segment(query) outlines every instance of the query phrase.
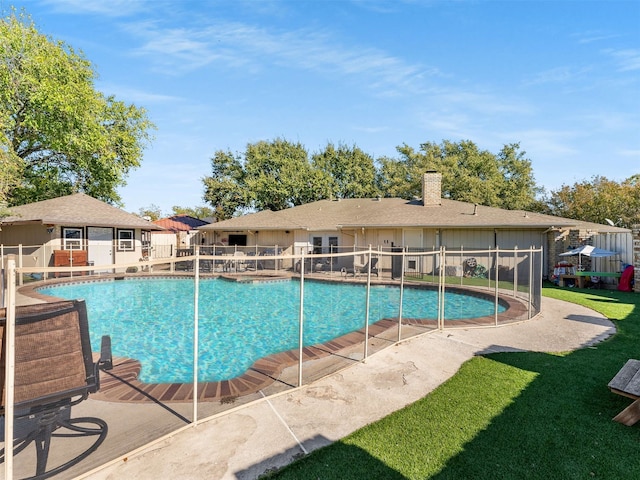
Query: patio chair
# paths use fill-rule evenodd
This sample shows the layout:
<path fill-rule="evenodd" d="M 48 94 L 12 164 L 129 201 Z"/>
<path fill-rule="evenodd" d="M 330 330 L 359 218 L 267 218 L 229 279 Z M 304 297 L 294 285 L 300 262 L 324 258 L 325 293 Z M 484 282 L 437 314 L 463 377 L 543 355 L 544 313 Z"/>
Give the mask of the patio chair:
<path fill-rule="evenodd" d="M 225 264 L 224 272 L 236 273 L 247 270 L 246 255 L 244 251 L 235 251 L 232 256 Z"/>
<path fill-rule="evenodd" d="M 354 263 L 352 272 L 344 266 L 341 270 L 342 276 L 346 276 L 349 273 L 353 273 L 354 277 L 358 277 L 360 275 L 364 274 L 368 274 L 369 263 L 364 264 Z M 371 257 L 371 273 L 376 275 L 378 277 L 379 275 L 377 265 L 378 261 L 378 257 Z"/>
<path fill-rule="evenodd" d="M 75 300 L 16 307 L 15 348 L 14 418 L 14 455 L 18 454 L 34 442 L 36 453 L 36 473 L 30 479 L 46 479 L 75 465 L 87 457 L 103 443 L 107 434 L 107 424 L 102 419 L 90 417 L 71 418 L 71 408 L 88 398 L 89 394 L 98 392 L 100 371 L 112 368 L 110 336 L 102 337 L 100 360 L 94 361 L 90 343 L 86 305 L 83 300 Z M 48 470 L 47 465 L 52 438 L 75 438 L 58 451 L 74 457 Z M 6 322 L 6 308 L 0 310 L 0 332 L 2 336 L 2 349 L 0 357 L 0 388 L 5 389 L 6 338 L 4 334 Z M 0 415 L 5 416 L 5 391 L 0 391 L 2 399 Z M 0 451 L 0 462 L 4 462 L 5 448 Z M 89 437 L 87 441 L 78 442 L 78 437 Z M 87 449 L 86 444 L 93 441 Z"/>

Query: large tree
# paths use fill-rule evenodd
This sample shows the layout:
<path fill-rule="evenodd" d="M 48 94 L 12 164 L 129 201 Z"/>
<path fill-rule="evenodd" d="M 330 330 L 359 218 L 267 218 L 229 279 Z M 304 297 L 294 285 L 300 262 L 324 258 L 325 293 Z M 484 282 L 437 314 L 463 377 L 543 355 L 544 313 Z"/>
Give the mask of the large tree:
<path fill-rule="evenodd" d="M 341 143 L 336 147 L 332 143 L 328 143 L 324 150 L 313 155 L 312 162 L 314 167 L 325 173 L 329 183 L 331 198 L 364 198 L 377 196 L 379 192 L 376 183 L 376 169 L 373 157 L 356 146 L 350 147 Z"/>
<path fill-rule="evenodd" d="M 245 174 L 241 159 L 228 151 L 217 151 L 211 160 L 212 172 L 211 176 L 205 177 L 203 179 L 205 190 L 203 199 L 213 207 L 215 213 L 215 217 L 219 220 L 224 220 L 232 217 L 238 212 L 249 207 L 249 197 L 245 182 Z"/>
<path fill-rule="evenodd" d="M 119 101 L 96 90 L 94 83 L 96 76 L 91 62 L 64 42 L 55 40 L 40 33 L 28 15 L 14 13 L 0 21 L 0 162 L 12 167 L 3 171 L 0 183 L 1 193 L 11 205 L 18 205 L 80 191 L 109 203 L 120 203 L 116 188 L 123 185 L 130 170 L 139 167 L 144 146 L 149 139 L 148 132 L 153 126 L 147 117 L 145 110 Z"/>
<path fill-rule="evenodd" d="M 525 158 L 525 153 L 519 150 L 519 144 L 505 145 L 497 155 L 479 148 L 472 142 L 467 140 L 458 142 L 444 141 L 440 144 L 428 142 L 420 145 L 420 149 L 416 150 L 405 144 L 397 148 L 400 158 L 381 158 L 378 180 L 379 187 L 386 197 L 412 198 L 421 194 L 421 180 L 424 173 L 431 170 L 440 172 L 442 176 L 442 193 L 444 198 L 509 209 L 525 209 L 533 205 L 537 191 L 532 173 L 531 162 Z"/>
<path fill-rule="evenodd" d="M 640 223 L 640 184 L 638 175 L 635 175 L 620 183 L 608 179 L 602 176 L 596 176 L 591 179 L 576 183 L 570 186 L 565 184 L 559 189 L 551 192 L 545 200 L 545 213 L 585 221 L 604 224 L 608 219 L 618 226 L 629 228 L 634 224 Z"/>
<path fill-rule="evenodd" d="M 323 173 L 310 164 L 307 150 L 299 143 L 294 143 L 279 138 L 270 142 L 262 141 L 248 145 L 245 156 L 246 186 L 252 202 L 252 207 L 261 210 L 267 209 L 276 211 L 310 202 L 328 197 L 328 179 Z"/>
<path fill-rule="evenodd" d="M 234 155 L 230 152 L 217 151 L 212 159 L 212 175 L 203 179 L 205 189 L 204 200 L 214 207 L 217 219 L 227 219 L 240 212 L 250 210 L 280 210 L 329 197 L 329 180 L 325 173 L 310 164 L 306 149 L 299 143 L 295 143 L 279 138 L 271 141 L 260 141 L 247 145 L 244 155 Z"/>

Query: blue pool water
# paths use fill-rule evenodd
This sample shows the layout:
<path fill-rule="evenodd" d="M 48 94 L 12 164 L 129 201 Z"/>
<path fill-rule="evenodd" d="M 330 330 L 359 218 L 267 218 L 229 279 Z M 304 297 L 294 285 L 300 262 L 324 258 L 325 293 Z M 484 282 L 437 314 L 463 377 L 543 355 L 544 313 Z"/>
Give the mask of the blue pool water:
<path fill-rule="evenodd" d="M 193 378 L 193 335 L 194 281 L 187 279 L 156 278 L 70 284 L 41 288 L 42 293 L 66 299 L 85 299 L 88 310 L 92 345 L 96 348 L 102 335 L 111 335 L 113 354 L 138 359 L 142 365 L 140 380 L 150 383 L 191 382 Z M 300 285 L 298 281 L 259 283 L 239 283 L 216 279 L 201 279 L 199 291 L 199 381 L 216 381 L 234 378 L 244 373 L 256 360 L 271 354 L 298 348 L 299 329 Z M 306 281 L 304 285 L 304 344 L 310 345 L 327 341 L 363 327 L 365 319 L 366 287 L 359 285 Z M 471 318 L 494 314 L 494 302 L 447 291 L 445 299 L 445 318 Z M 437 318 L 437 291 L 407 288 L 404 293 L 403 318 Z M 370 324 L 383 318 L 397 317 L 399 306 L 399 287 L 372 286 L 370 297 Z"/>

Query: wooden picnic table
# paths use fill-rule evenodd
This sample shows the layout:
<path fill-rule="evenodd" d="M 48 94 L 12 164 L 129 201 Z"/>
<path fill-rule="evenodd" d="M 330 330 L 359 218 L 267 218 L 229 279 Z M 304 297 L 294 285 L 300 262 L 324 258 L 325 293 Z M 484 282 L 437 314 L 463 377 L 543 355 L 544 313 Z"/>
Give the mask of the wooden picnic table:
<path fill-rule="evenodd" d="M 630 359 L 626 363 L 609 383 L 608 386 L 612 392 L 624 396 L 634 399 L 634 402 L 617 415 L 613 420 L 628 426 L 634 425 L 640 418 L 640 360 Z"/>

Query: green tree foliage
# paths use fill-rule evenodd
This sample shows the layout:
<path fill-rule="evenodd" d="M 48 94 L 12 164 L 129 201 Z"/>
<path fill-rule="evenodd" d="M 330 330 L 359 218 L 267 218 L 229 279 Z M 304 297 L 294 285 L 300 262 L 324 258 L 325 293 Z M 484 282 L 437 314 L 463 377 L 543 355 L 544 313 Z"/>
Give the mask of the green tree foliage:
<path fill-rule="evenodd" d="M 202 220 L 209 218 L 215 217 L 215 213 L 213 209 L 205 206 L 199 206 L 192 208 L 188 207 L 172 206 L 173 215 L 186 215 Z"/>
<path fill-rule="evenodd" d="M 620 183 L 618 183 L 601 176 L 595 176 L 591 180 L 579 182 L 571 186 L 563 185 L 558 191 L 552 191 L 544 203 L 548 214 L 597 223 L 604 224 L 607 218 L 612 220 L 617 226 L 629 228 L 634 224 L 640 223 L 640 184 L 637 174 Z"/>
<path fill-rule="evenodd" d="M 410 198 L 421 195 L 421 176 L 428 171 L 439 171 L 442 175 L 442 193 L 444 198 L 509 209 L 526 209 L 534 203 L 537 190 L 532 172 L 531 162 L 524 157 L 525 153 L 519 150 L 519 144 L 505 145 L 497 155 L 480 149 L 471 141 L 452 142 L 444 141 L 440 144 L 428 142 L 421 145 L 418 151 L 405 144 L 397 148 L 400 159 L 381 158 L 378 179 L 378 186 L 385 196 L 392 197 Z"/>
<path fill-rule="evenodd" d="M 130 170 L 139 167 L 143 148 L 149 139 L 148 132 L 153 126 L 143 109 L 117 101 L 113 96 L 105 96 L 94 87 L 95 73 L 89 60 L 68 45 L 39 33 L 30 16 L 13 14 L 0 21 L 0 135 L 2 163 L 12 166 L 10 170 L 3 170 L 0 186 L 13 206 L 80 191 L 109 203 L 118 203 L 120 199 L 116 189 L 123 185 Z"/>
<path fill-rule="evenodd" d="M 276 211 L 307 203 L 327 197 L 327 184 L 325 175 L 310 164 L 307 151 L 300 143 L 292 143 L 283 139 L 277 139 L 271 142 L 263 141 L 248 145 L 245 156 L 245 181 L 253 208 L 260 210 L 271 210 Z"/>
<path fill-rule="evenodd" d="M 240 210 L 249 207 L 249 197 L 245 182 L 245 172 L 240 158 L 235 156 L 231 152 L 217 151 L 211 160 L 212 170 L 212 175 L 203 179 L 205 189 L 204 200 L 213 206 L 215 217 L 220 220 L 231 218 Z"/>
<path fill-rule="evenodd" d="M 235 156 L 229 152 L 217 151 L 212 160 L 212 175 L 203 179 L 205 187 L 205 200 L 215 208 L 217 218 L 225 219 L 245 210 L 278 210 L 326 198 L 370 198 L 380 195 L 410 199 L 421 194 L 422 177 L 425 172 L 435 170 L 443 174 L 443 197 L 468 202 L 511 209 L 524 209 L 535 204 L 536 189 L 530 162 L 516 144 L 507 145 L 496 155 L 481 150 L 471 141 L 422 144 L 418 152 L 406 144 L 397 148 L 400 158 L 380 158 L 377 165 L 372 156 L 355 146 L 327 144 L 324 150 L 314 154 L 309 162 L 308 153 L 302 145 L 281 139 L 248 144 L 244 155 Z"/>
<path fill-rule="evenodd" d="M 0 147 L 0 217 L 10 214 L 6 206 L 8 203 L 10 191 L 13 189 L 19 180 L 20 176 L 20 163 L 18 158 L 11 154 L 3 140 L 1 140 Z"/>
<path fill-rule="evenodd" d="M 163 215 L 160 207 L 155 204 L 148 205 L 150 206 L 139 208 L 138 215 L 143 218 L 148 218 L 151 222 L 160 219 Z"/>
<path fill-rule="evenodd" d="M 328 143 L 324 150 L 312 156 L 312 165 L 324 173 L 330 189 L 330 197 L 335 198 L 365 198 L 374 197 L 379 194 L 376 182 L 377 173 L 373 157 L 355 146 L 351 147 L 341 144 L 335 147 L 332 143 Z"/>
<path fill-rule="evenodd" d="M 329 197 L 329 184 L 324 173 L 311 165 L 307 152 L 301 144 L 293 143 L 283 139 L 277 139 L 272 141 L 261 141 L 247 145 L 244 156 L 234 156 L 231 152 L 217 151 L 212 159 L 212 175 L 203 179 L 205 190 L 204 200 L 213 206 L 217 218 L 221 220 L 229 218 L 242 211 L 249 210 L 271 210 L 275 211 Z"/>

